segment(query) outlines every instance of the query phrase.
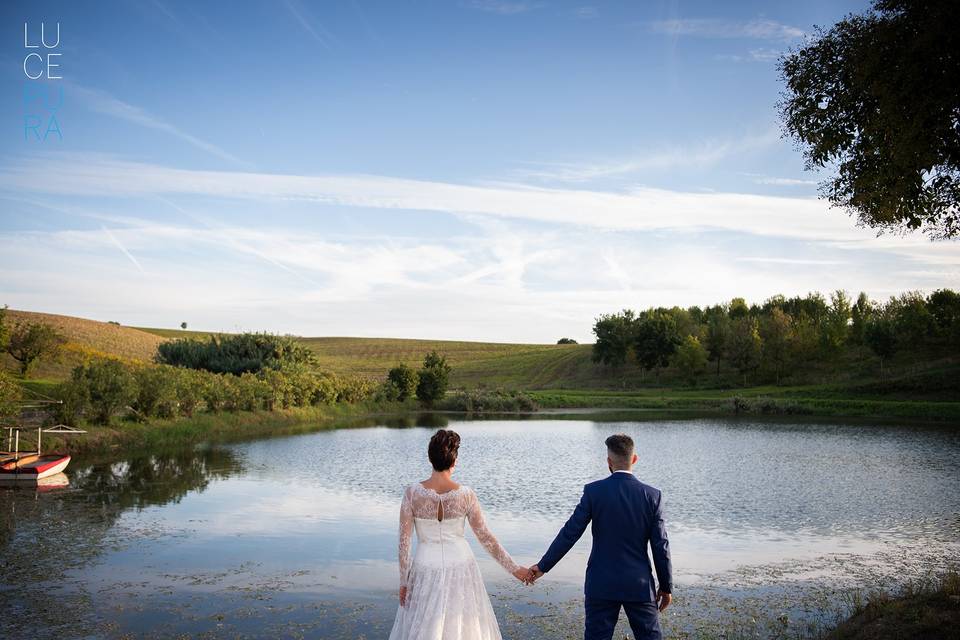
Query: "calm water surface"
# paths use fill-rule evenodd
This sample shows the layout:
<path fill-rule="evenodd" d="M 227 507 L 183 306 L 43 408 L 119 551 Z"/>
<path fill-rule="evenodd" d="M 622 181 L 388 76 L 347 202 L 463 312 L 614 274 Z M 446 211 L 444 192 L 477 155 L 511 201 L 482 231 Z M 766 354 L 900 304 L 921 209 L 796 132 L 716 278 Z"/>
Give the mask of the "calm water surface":
<path fill-rule="evenodd" d="M 216 637 L 386 638 L 395 610 L 397 512 L 404 487 L 429 475 L 425 447 L 433 428 L 379 427 L 314 433 L 87 466 L 78 461 L 68 470 L 70 487 L 46 491 L 0 489 L 0 629 L 12 632 L 11 620 L 34 619 L 34 637 L 167 637 L 182 634 Z M 606 476 L 604 437 L 619 430 L 631 434 L 639 445 L 638 477 L 662 489 L 675 567 L 677 601 L 664 621 L 670 637 L 711 637 L 723 630 L 763 637 L 795 637 L 832 622 L 857 587 L 896 586 L 960 564 L 960 430 L 862 425 L 793 424 L 711 420 L 651 422 L 540 420 L 449 422 L 463 437 L 456 479 L 476 489 L 493 531 L 521 565 L 536 562 L 576 503 L 584 483 Z M 577 637 L 582 620 L 579 599 L 590 534 L 536 588 L 521 587 L 474 544 L 506 638 Z"/>

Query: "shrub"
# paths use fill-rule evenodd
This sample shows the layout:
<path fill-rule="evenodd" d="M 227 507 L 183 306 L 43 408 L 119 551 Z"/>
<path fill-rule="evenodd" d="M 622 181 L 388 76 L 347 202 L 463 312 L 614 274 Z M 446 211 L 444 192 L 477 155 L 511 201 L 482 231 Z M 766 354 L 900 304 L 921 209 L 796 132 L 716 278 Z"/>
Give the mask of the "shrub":
<path fill-rule="evenodd" d="M 426 406 L 430 407 L 436 402 L 444 397 L 449 384 L 449 376 L 451 368 L 447 363 L 445 357 L 441 356 L 434 350 L 425 357 L 423 367 L 419 372 L 419 379 L 416 394 L 419 401 Z"/>
<path fill-rule="evenodd" d="M 287 375 L 280 371 L 274 370 L 268 370 L 261 373 L 260 377 L 266 385 L 269 391 L 266 401 L 265 408 L 271 411 L 282 408 L 286 408 L 292 405 L 294 394 L 294 390 L 290 380 Z"/>
<path fill-rule="evenodd" d="M 192 416 L 203 400 L 205 387 L 207 383 L 205 372 L 201 372 L 188 369 L 176 368 L 176 392 L 181 413 L 186 416 Z"/>
<path fill-rule="evenodd" d="M 532 412 L 538 410 L 536 402 L 529 396 L 520 392 L 507 392 L 500 390 L 493 391 L 480 389 L 470 391 L 462 390 L 451 396 L 445 398 L 437 404 L 439 408 L 450 411 L 461 411 L 471 413 L 499 413 Z"/>
<path fill-rule="evenodd" d="M 416 394 L 419 382 L 419 374 L 411 367 L 405 364 L 399 364 L 388 372 L 387 380 L 392 387 L 392 391 L 396 393 L 392 399 L 403 402 L 412 397 Z"/>
<path fill-rule="evenodd" d="M 138 391 L 137 381 L 133 374 L 119 361 L 107 359 L 94 361 L 77 367 L 73 370 L 71 378 L 64 386 L 65 404 L 70 403 L 72 411 L 85 415 L 98 424 L 109 424 L 114 414 L 137 399 Z"/>
<path fill-rule="evenodd" d="M 0 420 L 18 415 L 20 411 L 20 401 L 22 398 L 22 387 L 16 380 L 4 371 L 0 370 Z"/>
<path fill-rule="evenodd" d="M 337 402 L 339 393 L 339 384 L 335 375 L 328 373 L 323 373 L 316 376 L 315 385 L 311 399 L 311 404 L 316 405 L 326 404 L 327 405 Z"/>
<path fill-rule="evenodd" d="M 204 376 L 203 397 L 207 410 L 211 412 L 216 413 L 224 410 L 228 401 L 229 385 L 224 376 L 213 374 Z"/>
<path fill-rule="evenodd" d="M 179 377 L 176 369 L 166 366 L 147 366 L 136 369 L 134 373 L 137 385 L 137 395 L 133 405 L 140 418 L 157 417 L 168 418 L 176 416 L 179 404 L 178 393 L 178 386 Z"/>
<path fill-rule="evenodd" d="M 366 378 L 358 377 L 345 377 L 339 379 L 337 400 L 342 402 L 355 403 L 366 400 L 372 396 L 376 389 L 376 384 Z"/>
<path fill-rule="evenodd" d="M 218 373 L 229 373 L 237 375 L 248 372 L 256 373 L 269 369 L 279 369 L 285 366 L 313 364 L 314 360 L 312 352 L 290 336 L 281 336 L 265 333 L 242 333 L 244 334 L 211 336 L 206 340 L 183 338 L 162 343 L 158 346 L 157 362 Z"/>

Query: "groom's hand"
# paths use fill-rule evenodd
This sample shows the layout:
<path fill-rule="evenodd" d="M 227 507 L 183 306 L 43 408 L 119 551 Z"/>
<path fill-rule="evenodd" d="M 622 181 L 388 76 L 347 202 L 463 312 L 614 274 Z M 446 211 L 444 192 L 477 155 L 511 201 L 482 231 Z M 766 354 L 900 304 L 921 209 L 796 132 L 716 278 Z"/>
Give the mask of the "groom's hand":
<path fill-rule="evenodd" d="M 399 590 L 399 602 L 401 607 L 405 607 L 407 596 L 407 586 L 402 586 Z"/>
<path fill-rule="evenodd" d="M 539 569 L 538 565 L 534 565 L 529 569 L 531 576 L 531 583 L 534 582 L 544 575 L 544 572 Z"/>
<path fill-rule="evenodd" d="M 672 594 L 663 592 L 659 590 L 657 592 L 657 602 L 659 611 L 662 612 L 671 604 L 672 600 Z"/>
<path fill-rule="evenodd" d="M 533 581 L 531 573 L 529 569 L 524 567 L 518 567 L 513 573 L 514 577 L 515 577 L 523 583 L 527 585 L 533 584 Z"/>

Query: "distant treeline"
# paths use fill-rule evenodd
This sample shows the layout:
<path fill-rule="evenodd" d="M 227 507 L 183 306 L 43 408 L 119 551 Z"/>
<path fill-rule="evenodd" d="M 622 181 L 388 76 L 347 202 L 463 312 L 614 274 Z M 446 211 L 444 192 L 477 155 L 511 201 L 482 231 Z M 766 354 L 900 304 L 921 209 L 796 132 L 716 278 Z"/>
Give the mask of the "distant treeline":
<path fill-rule="evenodd" d="M 829 362 L 849 347 L 867 347 L 880 358 L 880 367 L 898 352 L 943 349 L 955 354 L 960 348 L 960 293 L 941 288 L 928 296 L 915 292 L 905 293 L 883 302 L 872 301 L 863 292 L 853 301 L 845 291 L 836 291 L 826 298 L 818 292 L 802 297 L 774 296 L 760 305 L 748 305 L 742 297 L 709 307 L 669 308 L 651 308 L 638 313 L 631 310 L 600 316 L 592 328 L 597 340 L 593 349 L 593 360 L 615 368 L 633 361 L 644 370 L 659 373 L 662 368 L 672 365 L 688 380 L 693 381 L 707 370 L 708 362 L 714 362 L 718 376 L 722 362 L 732 366 L 742 375 L 745 385 L 750 374 L 779 384 L 785 372 L 797 370 L 818 362 Z"/>

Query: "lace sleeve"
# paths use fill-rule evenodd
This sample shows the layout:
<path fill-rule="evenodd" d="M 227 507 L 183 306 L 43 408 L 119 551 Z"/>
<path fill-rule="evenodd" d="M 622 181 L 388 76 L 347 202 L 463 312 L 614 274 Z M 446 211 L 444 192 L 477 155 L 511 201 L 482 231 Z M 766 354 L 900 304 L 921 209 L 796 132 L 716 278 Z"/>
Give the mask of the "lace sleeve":
<path fill-rule="evenodd" d="M 399 527 L 399 555 L 400 577 L 400 587 L 407 586 L 411 559 L 411 545 L 414 516 L 412 503 L 409 488 L 404 494 L 400 510 Z"/>
<path fill-rule="evenodd" d="M 471 490 L 471 504 L 467 513 L 467 517 L 471 527 L 479 542 L 494 559 L 505 569 L 511 573 L 515 572 L 519 567 L 487 527 L 483 515 L 479 502 L 475 493 Z"/>

